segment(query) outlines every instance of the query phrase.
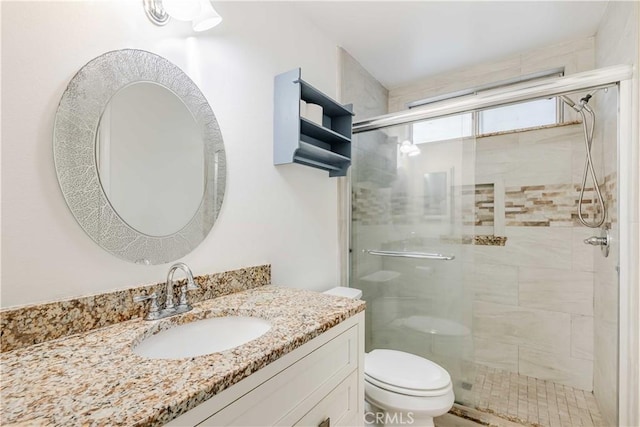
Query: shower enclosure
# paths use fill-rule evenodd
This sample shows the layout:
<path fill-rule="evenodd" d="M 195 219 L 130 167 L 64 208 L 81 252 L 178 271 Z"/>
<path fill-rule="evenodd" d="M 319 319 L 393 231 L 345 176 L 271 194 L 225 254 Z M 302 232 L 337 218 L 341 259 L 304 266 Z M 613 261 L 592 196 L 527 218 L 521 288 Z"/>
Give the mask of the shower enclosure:
<path fill-rule="evenodd" d="M 359 134 L 354 141 L 355 157 L 352 173 L 352 257 L 351 286 L 362 289 L 368 304 L 366 315 L 366 345 L 368 349 L 387 348 L 400 350 L 426 357 L 446 368 L 453 378 L 455 395 L 460 397 L 464 389 L 470 387 L 475 374 L 468 361 L 472 359 L 471 318 L 472 308 L 462 266 L 472 254 L 465 245 L 474 235 L 473 207 L 474 159 L 475 144 L 473 138 L 457 138 L 413 147 L 413 152 L 399 153 L 396 147 L 413 138 L 415 124 L 403 124 L 381 130 Z"/>
<path fill-rule="evenodd" d="M 603 70 L 511 86 L 356 123 L 354 127 L 350 246 L 350 286 L 363 290 L 366 307 L 366 348 L 393 348 L 422 356 L 443 366 L 451 375 L 457 403 L 544 425 L 555 424 L 538 410 L 535 415 L 522 412 L 522 380 L 526 399 L 527 387 L 554 399 L 558 389 L 586 411 L 567 414 L 567 419 L 581 424 L 616 419 L 627 403 L 618 400 L 618 372 L 624 375 L 626 367 L 618 349 L 618 303 L 628 289 L 618 286 L 617 268 L 626 268 L 618 249 L 626 243 L 618 213 L 622 208 L 618 190 L 625 168 L 618 165 L 618 140 L 619 120 L 617 111 L 620 82 L 629 78 L 628 67 L 613 67 Z M 599 182 L 597 190 L 589 179 L 582 187 L 585 143 L 579 104 L 570 105 L 569 99 L 578 99 L 593 91 L 590 103 L 599 115 L 596 122 L 591 154 Z M 523 123 L 516 132 L 500 128 L 513 105 L 522 103 L 556 105 L 549 124 L 528 125 L 520 112 L 513 115 Z M 614 242 L 608 258 L 599 257 L 599 250 L 582 242 L 589 237 L 599 237 L 598 231 L 580 225 L 581 218 L 596 223 L 604 213 L 597 200 L 602 197 L 609 210 L 603 223 Z M 503 395 L 498 403 L 489 401 L 495 394 Z M 581 212 L 575 210 L 580 198 Z"/>

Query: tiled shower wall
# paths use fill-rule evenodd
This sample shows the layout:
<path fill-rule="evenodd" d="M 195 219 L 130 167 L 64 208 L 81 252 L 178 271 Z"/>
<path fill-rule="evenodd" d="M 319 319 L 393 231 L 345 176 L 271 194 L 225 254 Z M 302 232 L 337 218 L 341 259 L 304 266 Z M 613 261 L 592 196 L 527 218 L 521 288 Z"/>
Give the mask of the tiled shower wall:
<path fill-rule="evenodd" d="M 594 295 L 594 249 L 581 241 L 593 234 L 592 230 L 576 225 L 575 208 L 584 160 L 584 146 L 581 123 L 545 129 L 478 138 L 476 142 L 475 183 L 480 186 L 475 190 L 474 234 L 493 234 L 507 238 L 505 246 L 465 245 L 466 257 L 464 281 L 473 297 L 473 337 L 476 362 L 495 367 L 588 390 L 593 389 Z M 496 62 L 475 65 L 458 71 L 428 78 L 413 84 L 391 90 L 389 94 L 389 112 L 403 110 L 408 102 L 453 91 L 562 66 L 566 75 L 594 69 L 594 37 L 568 42 L 512 56 Z M 362 198 L 369 191 L 377 192 L 376 201 L 378 208 L 385 212 L 384 190 L 354 187 L 354 220 L 376 221 L 365 214 L 366 208 Z M 606 173 L 610 201 L 614 201 L 616 177 L 614 170 Z M 589 218 L 593 213 L 593 198 L 589 192 L 585 206 Z M 578 119 L 570 110 L 564 109 L 566 121 Z M 490 195 L 477 190 L 494 187 L 493 206 Z"/>
<path fill-rule="evenodd" d="M 504 247 L 471 246 L 474 262 L 466 264 L 466 282 L 474 296 L 473 338 L 477 363 L 590 391 L 593 383 L 594 298 L 593 269 L 594 249 L 581 241 L 594 233 L 577 222 L 576 208 L 585 153 L 581 124 L 570 125 L 480 138 L 476 142 L 476 183 L 500 183 L 505 192 L 495 198 L 504 200 L 504 206 L 495 210 L 504 212 L 504 217 L 494 222 L 505 224 L 494 231 L 508 239 Z M 594 191 L 585 192 L 585 217 L 593 219 Z M 609 191 L 606 196 L 612 200 L 616 194 Z M 610 184 L 616 180 L 614 174 L 608 178 Z M 613 189 L 613 185 L 603 185 L 601 189 Z"/>
<path fill-rule="evenodd" d="M 466 297 L 473 297 L 472 331 L 475 362 L 485 365 L 591 391 L 593 382 L 594 302 L 594 248 L 583 244 L 582 240 L 594 233 L 577 222 L 576 208 L 585 153 L 581 123 L 570 125 L 478 138 L 475 142 L 475 186 L 474 192 L 464 183 L 462 193 L 474 198 L 474 212 L 467 224 L 484 233 L 507 237 L 505 246 L 464 245 L 464 283 L 467 289 Z M 428 233 L 429 218 L 419 209 L 423 195 L 422 187 L 405 184 L 421 180 L 409 178 L 394 182 L 394 188 L 369 188 L 353 185 L 353 227 L 376 229 L 385 225 L 409 227 L 421 235 Z M 606 199 L 615 203 L 615 174 L 610 174 L 600 187 Z M 435 275 L 429 278 L 428 289 L 445 288 L 451 276 Z M 593 218 L 594 194 L 592 189 L 585 192 L 585 216 L 589 219 Z M 436 147 L 425 144 L 422 148 L 425 159 L 443 156 Z M 421 175 L 431 170 L 411 164 L 404 171 Z M 474 145 L 474 140 L 466 140 L 461 144 Z"/>

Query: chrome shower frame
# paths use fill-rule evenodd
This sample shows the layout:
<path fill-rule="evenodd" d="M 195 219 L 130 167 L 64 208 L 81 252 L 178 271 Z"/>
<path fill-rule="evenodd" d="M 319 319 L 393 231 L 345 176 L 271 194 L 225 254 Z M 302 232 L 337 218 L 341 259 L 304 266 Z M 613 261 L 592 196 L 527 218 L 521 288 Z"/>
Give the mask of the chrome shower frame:
<path fill-rule="evenodd" d="M 624 80 L 632 79 L 633 69 L 631 65 L 618 65 L 561 77 L 551 78 L 540 81 L 527 82 L 485 91 L 475 94 L 441 101 L 404 111 L 353 122 L 353 133 L 355 134 L 423 120 L 471 112 L 477 110 L 508 105 L 530 100 L 549 98 L 568 93 L 589 91 L 595 89 L 613 86 Z"/>
<path fill-rule="evenodd" d="M 637 314 L 640 309 L 639 271 L 638 262 L 640 251 L 638 224 L 638 170 L 640 154 L 637 119 L 639 107 L 638 93 L 639 87 L 637 74 L 632 65 L 618 65 L 540 81 L 526 82 L 467 96 L 436 102 L 409 110 L 358 121 L 353 124 L 354 134 L 430 119 L 470 112 L 482 109 L 507 105 L 521 102 L 558 96 L 570 93 L 590 91 L 598 88 L 617 87 L 619 96 L 618 149 L 618 163 L 619 253 L 619 306 L 618 421 L 620 425 L 640 425 L 640 379 L 637 372 L 640 361 L 640 327 Z M 348 248 L 342 247 L 342 281 L 348 281 L 349 257 Z M 350 221 L 350 205 L 343 201 L 344 214 Z"/>

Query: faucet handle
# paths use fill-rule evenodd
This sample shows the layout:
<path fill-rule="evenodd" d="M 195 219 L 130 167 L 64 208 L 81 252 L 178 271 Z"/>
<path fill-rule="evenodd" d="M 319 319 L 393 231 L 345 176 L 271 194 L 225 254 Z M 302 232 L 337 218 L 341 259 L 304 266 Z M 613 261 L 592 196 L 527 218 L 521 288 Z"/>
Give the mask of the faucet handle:
<path fill-rule="evenodd" d="M 159 312 L 159 308 L 157 302 L 157 295 L 155 292 L 149 295 L 142 295 L 134 296 L 133 301 L 136 302 L 142 302 L 147 300 L 151 300 L 151 303 L 149 311 L 146 317 L 147 320 L 154 320 L 158 318 L 157 315 Z"/>
<path fill-rule="evenodd" d="M 186 285 L 181 286 L 180 298 L 178 308 L 189 310 L 193 307 L 188 303 L 187 295 L 187 291 L 192 290 L 196 290 L 200 288 L 191 278 L 188 277 Z"/>

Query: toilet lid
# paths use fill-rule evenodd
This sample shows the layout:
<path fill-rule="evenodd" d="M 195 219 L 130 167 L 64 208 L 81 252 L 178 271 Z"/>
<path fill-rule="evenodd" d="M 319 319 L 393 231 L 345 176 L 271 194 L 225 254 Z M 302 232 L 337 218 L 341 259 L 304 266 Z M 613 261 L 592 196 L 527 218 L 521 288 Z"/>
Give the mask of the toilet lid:
<path fill-rule="evenodd" d="M 395 350 L 377 349 L 372 351 L 365 356 L 365 375 L 374 380 L 380 386 L 388 385 L 394 389 L 407 389 L 405 394 L 412 394 L 410 390 L 419 391 L 426 391 L 447 388 L 451 382 L 450 374 L 439 365 L 419 356 Z"/>

